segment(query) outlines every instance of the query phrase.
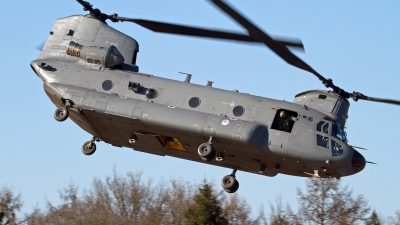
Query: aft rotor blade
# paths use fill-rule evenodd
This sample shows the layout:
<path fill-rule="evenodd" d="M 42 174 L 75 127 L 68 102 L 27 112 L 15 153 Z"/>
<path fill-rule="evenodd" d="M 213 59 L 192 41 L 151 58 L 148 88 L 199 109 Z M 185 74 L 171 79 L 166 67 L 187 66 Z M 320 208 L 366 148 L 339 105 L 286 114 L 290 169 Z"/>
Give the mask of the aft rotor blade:
<path fill-rule="evenodd" d="M 244 34 L 235 33 L 223 31 L 213 30 L 195 27 L 192 27 L 175 24 L 154 21 L 138 19 L 134 19 L 121 17 L 116 17 L 114 18 L 120 21 L 126 21 L 133 22 L 139 25 L 155 32 L 183 35 L 199 37 L 220 39 L 241 41 L 248 42 L 254 42 L 263 43 L 263 42 Z M 293 40 L 283 40 L 275 39 L 275 41 L 283 45 L 305 49 L 301 41 Z"/>
<path fill-rule="evenodd" d="M 85 11 L 88 11 L 92 13 L 94 10 L 92 7 L 92 6 L 89 2 L 81 0 L 76 0 L 77 2 L 81 4 L 84 8 Z"/>

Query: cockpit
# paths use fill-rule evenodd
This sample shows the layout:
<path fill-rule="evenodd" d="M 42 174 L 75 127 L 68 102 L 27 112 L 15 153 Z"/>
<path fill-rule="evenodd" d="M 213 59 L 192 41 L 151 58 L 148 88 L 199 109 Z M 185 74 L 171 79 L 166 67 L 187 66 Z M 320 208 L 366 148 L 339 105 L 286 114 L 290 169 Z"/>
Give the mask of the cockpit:
<path fill-rule="evenodd" d="M 317 147 L 333 151 L 332 152 L 332 156 L 339 156 L 343 154 L 343 150 L 342 143 L 347 143 L 347 139 L 346 134 L 342 129 L 338 123 L 324 120 L 322 120 L 317 123 L 316 128 L 316 143 Z"/>

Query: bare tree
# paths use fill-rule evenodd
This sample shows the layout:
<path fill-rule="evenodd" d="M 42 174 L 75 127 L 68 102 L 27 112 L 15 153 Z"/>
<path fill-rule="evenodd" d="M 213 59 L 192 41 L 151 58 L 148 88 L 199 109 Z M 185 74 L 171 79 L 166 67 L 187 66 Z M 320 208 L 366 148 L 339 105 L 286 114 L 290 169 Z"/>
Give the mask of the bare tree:
<path fill-rule="evenodd" d="M 352 191 L 349 191 L 347 187 L 340 187 L 339 180 L 333 179 L 311 179 L 306 182 L 307 192 L 305 193 L 298 189 L 298 193 L 300 205 L 300 212 L 302 215 L 304 220 L 313 224 L 320 224 L 322 225 L 327 224 L 340 225 L 357 224 L 358 222 L 366 220 L 366 215 L 370 210 L 364 197 L 360 195 L 354 198 L 352 195 Z"/>
<path fill-rule="evenodd" d="M 222 207 L 225 214 L 225 217 L 228 222 L 229 225 L 245 225 L 254 224 L 254 220 L 253 222 L 250 217 L 251 212 L 251 208 L 244 199 L 240 197 L 236 194 L 228 195 L 228 197 L 225 193 L 222 199 Z"/>
<path fill-rule="evenodd" d="M 275 199 L 275 206 L 270 202 L 269 201 L 270 207 L 270 224 L 273 225 L 288 225 L 290 224 L 288 212 L 283 209 L 282 203 L 282 199 L 280 195 Z"/>
<path fill-rule="evenodd" d="M 21 195 L 19 194 L 16 195 L 10 188 L 6 186 L 2 186 L 0 190 L 0 225 L 6 224 L 11 225 L 17 224 L 21 221 L 18 221 L 16 214 L 16 212 L 20 210 L 22 206 Z"/>
<path fill-rule="evenodd" d="M 129 173 L 125 175 L 119 175 L 114 170 L 114 174 L 103 179 L 95 178 L 90 189 L 78 195 L 78 187 L 72 184 L 60 191 L 61 205 L 56 206 L 48 202 L 46 208 L 43 212 L 37 208 L 27 216 L 27 224 L 34 225 L 41 224 L 45 225 L 50 224 L 71 224 L 75 225 L 86 224 L 138 224 L 142 225 L 163 224 L 167 225 L 184 224 L 184 218 L 183 213 L 187 209 L 193 194 L 191 185 L 180 181 L 172 180 L 168 183 L 164 182 L 154 185 L 151 180 L 146 183 L 142 181 L 140 173 Z"/>
<path fill-rule="evenodd" d="M 396 211 L 395 214 L 395 216 L 391 216 L 388 218 L 388 222 L 390 222 L 387 224 L 396 225 L 400 225 L 400 211 Z"/>

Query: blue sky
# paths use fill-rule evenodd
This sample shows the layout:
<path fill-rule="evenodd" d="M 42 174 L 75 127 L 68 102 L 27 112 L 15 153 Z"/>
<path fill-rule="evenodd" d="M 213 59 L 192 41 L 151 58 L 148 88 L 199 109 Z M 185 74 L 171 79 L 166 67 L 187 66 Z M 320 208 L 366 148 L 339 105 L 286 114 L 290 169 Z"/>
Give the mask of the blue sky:
<path fill-rule="evenodd" d="M 44 205 L 46 199 L 57 204 L 58 198 L 57 190 L 73 181 L 83 189 L 89 188 L 93 178 L 112 174 L 114 166 L 121 173 L 142 171 L 145 179 L 152 178 L 155 182 L 172 178 L 200 182 L 205 178 L 214 182 L 218 189 L 220 179 L 232 171 L 226 169 L 169 157 L 154 156 L 124 148 L 116 148 L 103 143 L 98 144 L 98 151 L 88 158 L 80 152 L 81 145 L 92 137 L 69 120 L 63 123 L 56 122 L 52 116 L 55 108 L 45 94 L 41 83 L 28 64 L 40 54 L 35 48 L 46 39 L 56 19 L 74 14 L 83 14 L 82 7 L 73 0 L 33 1 L 2 1 L 1 37 L 2 87 L 0 91 L 2 98 L 0 155 L 0 185 L 9 185 L 22 194 L 25 202 L 25 211 L 29 211 L 35 204 Z M 268 1 L 254 0 L 246 1 L 232 0 L 228 2 L 272 36 L 299 37 L 305 45 L 305 52 L 294 52 L 321 74 L 334 80 L 335 84 L 348 91 L 356 90 L 370 96 L 400 99 L 400 2 L 395 0 L 381 1 Z M 192 83 L 206 84 L 208 80 L 214 81 L 214 87 L 230 90 L 237 89 L 242 92 L 281 100 L 292 101 L 297 93 L 312 89 L 325 89 L 313 75 L 290 66 L 262 45 L 218 41 L 154 33 L 131 23 L 110 24 L 136 39 L 140 46 L 137 63 L 140 71 L 171 79 L 184 80 L 185 76 L 177 72 L 193 73 Z M 398 189 L 400 185 L 399 168 L 399 106 L 362 101 L 351 102 L 347 127 L 350 144 L 367 148 L 361 152 L 367 160 L 379 163 L 375 165 L 368 165 L 361 173 L 342 179 L 342 183 L 352 188 L 355 194 L 362 194 L 368 199 L 371 206 L 383 215 L 388 216 L 400 209 Z M 93 5 L 110 14 L 115 12 L 122 16 L 243 32 L 242 28 L 206 1 L 200 0 L 141 1 L 135 0 L 118 0 L 114 1 L 92 0 Z M 281 195 L 285 204 L 297 205 L 296 188 L 304 188 L 305 178 L 282 175 L 271 178 L 238 171 L 237 176 L 240 182 L 239 195 L 244 196 L 256 212 L 261 203 L 268 209 L 268 201 L 274 201 L 277 195 Z"/>

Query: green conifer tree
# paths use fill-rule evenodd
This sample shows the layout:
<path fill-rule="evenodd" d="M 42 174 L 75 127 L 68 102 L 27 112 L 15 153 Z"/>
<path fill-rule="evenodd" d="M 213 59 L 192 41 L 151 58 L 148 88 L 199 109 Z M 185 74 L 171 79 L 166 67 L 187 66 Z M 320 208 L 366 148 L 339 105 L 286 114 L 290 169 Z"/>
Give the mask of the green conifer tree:
<path fill-rule="evenodd" d="M 221 207 L 221 203 L 217 197 L 214 193 L 211 184 L 204 183 L 199 189 L 197 195 L 196 193 L 194 197 L 194 201 L 188 208 L 184 214 L 186 220 L 185 223 L 187 225 L 227 225 L 228 223 L 224 216 L 223 211 Z"/>
<path fill-rule="evenodd" d="M 374 211 L 376 210 L 374 210 L 371 215 L 369 219 L 367 220 L 365 224 L 368 225 L 381 225 L 381 223 L 376 212 Z"/>

